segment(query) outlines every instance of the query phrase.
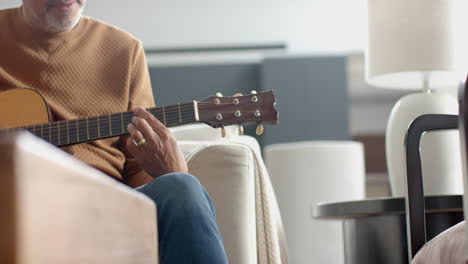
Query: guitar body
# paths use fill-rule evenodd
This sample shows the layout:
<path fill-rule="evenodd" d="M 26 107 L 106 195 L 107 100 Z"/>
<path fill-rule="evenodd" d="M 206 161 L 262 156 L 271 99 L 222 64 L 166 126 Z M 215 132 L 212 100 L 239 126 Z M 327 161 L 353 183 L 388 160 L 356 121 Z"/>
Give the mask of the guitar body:
<path fill-rule="evenodd" d="M 0 92 L 0 111 L 1 115 L 0 122 L 0 128 L 10 128 L 50 122 L 49 121 L 49 110 L 46 101 L 40 93 L 32 89 L 24 88 L 16 88 Z"/>

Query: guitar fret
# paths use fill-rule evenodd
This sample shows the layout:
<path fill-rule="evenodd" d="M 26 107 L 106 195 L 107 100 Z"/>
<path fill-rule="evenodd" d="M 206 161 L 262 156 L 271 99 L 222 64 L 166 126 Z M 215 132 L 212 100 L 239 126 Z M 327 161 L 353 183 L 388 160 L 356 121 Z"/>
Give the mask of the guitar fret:
<path fill-rule="evenodd" d="M 67 144 L 70 144 L 69 131 L 69 120 L 66 121 L 66 125 L 67 131 L 66 129 L 67 135 Z"/>
<path fill-rule="evenodd" d="M 87 117 L 86 119 L 86 125 L 87 139 L 88 141 L 90 139 L 89 134 L 89 121 Z"/>
<path fill-rule="evenodd" d="M 77 120 L 78 138 L 78 142 L 90 140 L 89 139 L 88 130 L 88 126 L 87 118 L 85 119 L 81 119 Z"/>
<path fill-rule="evenodd" d="M 87 119 L 88 123 L 88 134 L 89 140 L 97 139 L 98 137 L 96 126 L 96 122 L 97 118 L 95 117 L 91 117 Z"/>
<path fill-rule="evenodd" d="M 49 138 L 48 142 L 51 143 L 52 143 L 51 140 L 51 125 L 49 122 L 48 127 L 48 134 Z"/>
<path fill-rule="evenodd" d="M 97 126 L 98 138 L 101 138 L 100 127 L 100 120 L 99 122 L 100 118 L 98 116 L 97 121 Z"/>
<path fill-rule="evenodd" d="M 98 120 L 102 118 L 103 121 L 104 122 L 99 121 L 100 125 L 99 128 L 99 132 L 100 138 L 109 136 L 110 132 L 109 126 L 110 122 L 108 117 L 103 117 L 99 118 L 98 119 Z"/>
<path fill-rule="evenodd" d="M 123 133 L 121 129 L 122 127 L 121 121 L 120 114 L 114 114 L 110 116 L 110 134 L 114 136 L 117 136 L 122 134 Z"/>
<path fill-rule="evenodd" d="M 58 127 L 57 123 L 51 123 L 50 130 L 49 132 L 51 136 L 51 144 L 57 146 L 59 142 L 58 131 Z"/>
<path fill-rule="evenodd" d="M 179 118 L 179 122 L 182 123 L 182 118 L 181 114 L 180 103 L 178 103 L 178 108 Z"/>
<path fill-rule="evenodd" d="M 77 127 L 78 127 L 76 118 L 75 120 L 72 120 L 68 121 L 68 128 L 69 144 L 73 143 L 77 143 L 78 141 L 78 132 Z"/>
<path fill-rule="evenodd" d="M 79 120 L 76 120 L 76 132 L 77 142 L 78 142 L 82 141 L 80 139 L 80 135 L 79 130 L 80 132 L 79 125 Z"/>
<path fill-rule="evenodd" d="M 60 124 L 57 125 L 58 131 L 57 136 L 58 140 L 56 141 L 58 141 L 58 145 L 60 145 Z"/>
<path fill-rule="evenodd" d="M 109 135 L 112 135 L 112 131 L 111 118 L 111 114 L 109 114 L 109 120 L 108 118 L 109 122 Z"/>
<path fill-rule="evenodd" d="M 178 114 L 177 112 L 176 114 L 177 108 L 176 110 L 177 105 L 171 105 L 173 106 L 169 106 L 168 110 L 166 113 L 166 126 L 172 126 L 177 124 L 178 123 L 177 119 L 178 121 L 180 118 Z"/>
<path fill-rule="evenodd" d="M 62 125 L 66 124 L 65 123 L 64 121 L 60 121 L 55 123 L 57 128 L 56 134 L 57 142 L 57 146 L 59 146 L 65 143 L 66 139 L 65 137 L 64 139 L 64 131 Z"/>
<path fill-rule="evenodd" d="M 127 132 L 126 126 L 127 127 L 131 122 L 131 120 L 133 116 L 133 113 L 131 112 L 126 112 L 128 113 L 124 113 L 126 114 L 123 121 L 124 123 L 124 128 L 125 130 L 123 131 Z"/>
<path fill-rule="evenodd" d="M 185 123 L 192 122 L 196 121 L 195 116 L 194 117 L 195 113 L 193 106 L 193 103 L 188 103 L 184 104 L 184 112 L 183 117 L 184 115 L 185 121 L 183 118 L 181 123 Z"/>
<path fill-rule="evenodd" d="M 34 125 L 32 126 L 33 134 L 36 135 L 36 126 Z"/>
<path fill-rule="evenodd" d="M 122 134 L 124 130 L 123 113 L 122 112 L 120 115 L 121 120 L 121 124 Z"/>
<path fill-rule="evenodd" d="M 162 110 L 163 108 L 163 117 L 164 125 L 166 125 L 167 127 L 166 116 L 165 107 L 164 104 Z"/>

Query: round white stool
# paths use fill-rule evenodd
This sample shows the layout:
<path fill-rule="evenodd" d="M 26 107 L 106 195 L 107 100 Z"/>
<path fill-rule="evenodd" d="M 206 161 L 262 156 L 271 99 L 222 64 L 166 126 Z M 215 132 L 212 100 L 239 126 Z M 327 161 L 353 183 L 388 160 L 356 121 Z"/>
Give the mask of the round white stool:
<path fill-rule="evenodd" d="M 284 225 L 288 248 L 289 262 L 297 264 L 322 263 L 339 264 L 344 263 L 344 253 L 342 224 L 338 221 L 326 221 L 312 219 L 312 209 L 319 202 L 354 200 L 365 198 L 365 172 L 363 147 L 361 143 L 349 141 L 308 141 L 304 142 L 285 143 L 269 145 L 264 149 L 265 161 L 277 198 Z"/>

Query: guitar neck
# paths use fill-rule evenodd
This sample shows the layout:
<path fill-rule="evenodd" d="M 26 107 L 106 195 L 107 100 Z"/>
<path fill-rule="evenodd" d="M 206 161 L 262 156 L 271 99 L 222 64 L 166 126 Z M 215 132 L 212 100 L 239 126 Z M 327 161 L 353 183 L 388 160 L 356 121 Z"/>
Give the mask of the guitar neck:
<path fill-rule="evenodd" d="M 35 135 L 56 146 L 63 146 L 91 141 L 128 134 L 127 129 L 127 125 L 132 122 L 133 112 L 123 112 L 102 116 L 53 122 L 1 130 L 0 134 L 12 134 L 16 133 L 20 130 L 27 130 Z M 150 112 L 161 122 L 168 127 L 195 122 L 199 122 L 198 114 L 197 101 L 186 103 L 182 103 L 147 109 Z"/>

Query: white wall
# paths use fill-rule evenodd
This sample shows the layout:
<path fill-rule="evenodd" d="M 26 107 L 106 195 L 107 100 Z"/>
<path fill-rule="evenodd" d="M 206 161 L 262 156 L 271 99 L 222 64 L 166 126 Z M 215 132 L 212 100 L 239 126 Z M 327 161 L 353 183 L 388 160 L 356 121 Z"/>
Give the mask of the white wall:
<path fill-rule="evenodd" d="M 123 0 L 89 0 L 84 14 L 101 19 L 125 29 L 141 39 L 147 47 L 185 46 L 223 44 L 255 44 L 273 42 L 285 42 L 293 52 L 331 53 L 364 50 L 366 26 L 366 0 L 212 0 L 139 0 L 135 1 Z M 19 5 L 21 0 L 1 0 L 0 9 Z"/>
<path fill-rule="evenodd" d="M 123 28 L 140 38 L 147 47 L 157 47 L 224 44 L 249 44 L 286 41 L 291 52 L 320 53 L 348 53 L 352 51 L 363 51 L 365 45 L 366 17 L 366 0 L 211 0 L 139 0 L 135 1 L 123 0 L 88 0 L 85 15 L 96 17 Z M 403 93 L 379 90 L 368 87 L 364 82 L 364 68 L 362 55 L 351 56 L 348 68 L 349 87 L 351 95 L 350 128 L 352 134 L 384 134 L 387 117 L 393 104 Z M 21 5 L 21 0 L 0 0 L 0 9 Z M 199 56 L 208 57 L 205 53 L 193 58 L 198 63 L 206 59 Z M 247 54 L 234 54 L 239 59 L 243 58 L 252 59 Z M 187 56 L 182 56 L 177 62 L 187 63 Z M 160 63 L 166 59 L 160 56 L 156 59 Z M 167 60 L 173 62 L 174 56 Z M 223 54 L 222 60 L 227 60 Z"/>

